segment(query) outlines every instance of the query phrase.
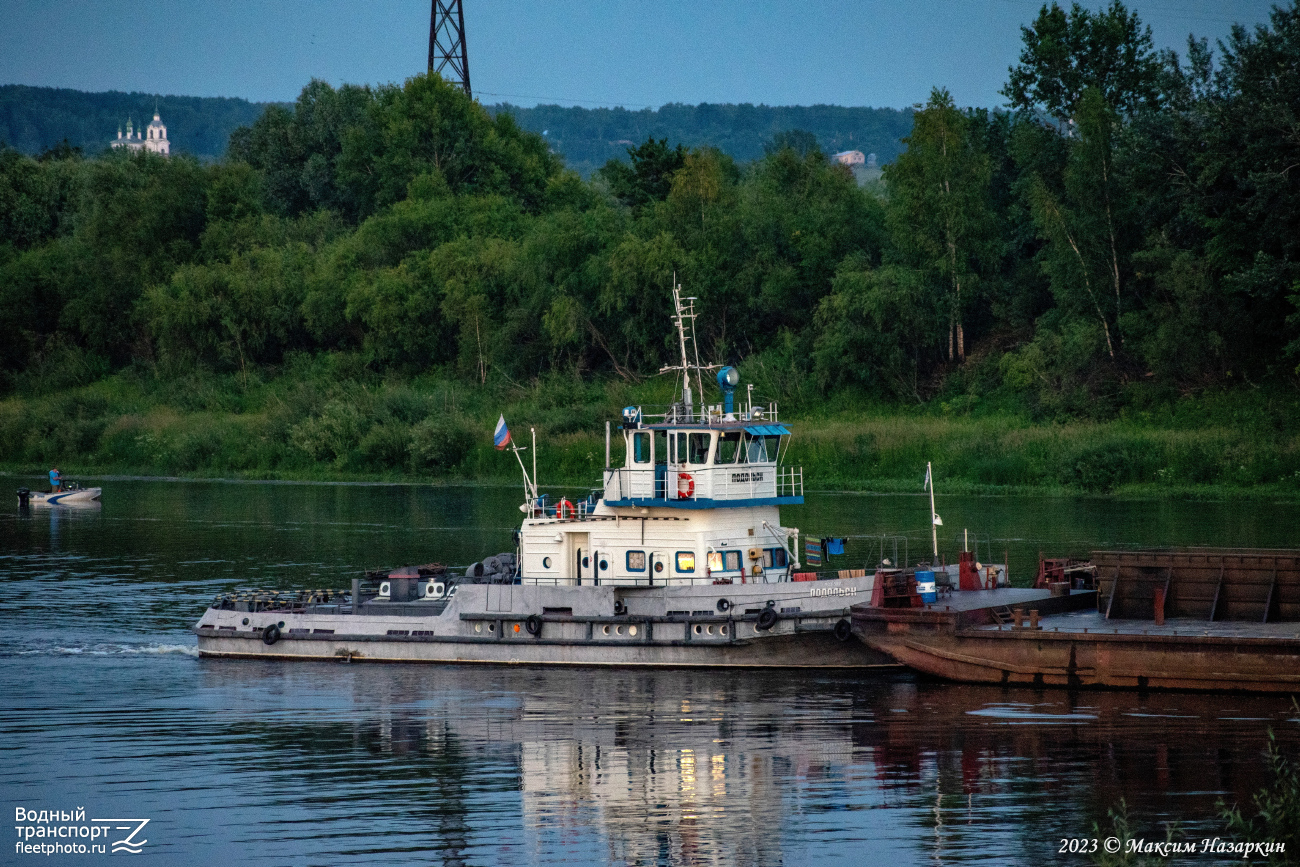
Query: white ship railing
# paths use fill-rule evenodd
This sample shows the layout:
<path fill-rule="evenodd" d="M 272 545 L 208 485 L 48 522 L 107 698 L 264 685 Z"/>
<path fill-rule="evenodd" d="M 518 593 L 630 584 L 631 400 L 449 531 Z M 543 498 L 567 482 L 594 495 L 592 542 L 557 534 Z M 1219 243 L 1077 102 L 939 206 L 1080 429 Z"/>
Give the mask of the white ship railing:
<path fill-rule="evenodd" d="M 739 464 L 735 465 L 699 467 L 670 467 L 662 479 L 657 481 L 655 469 L 608 468 L 604 474 L 604 491 L 606 501 L 661 499 L 672 502 L 687 499 L 729 501 L 803 496 L 804 488 L 802 467 L 779 467 L 774 464 Z M 688 498 L 678 496 L 684 486 L 693 486 L 692 496 Z"/>

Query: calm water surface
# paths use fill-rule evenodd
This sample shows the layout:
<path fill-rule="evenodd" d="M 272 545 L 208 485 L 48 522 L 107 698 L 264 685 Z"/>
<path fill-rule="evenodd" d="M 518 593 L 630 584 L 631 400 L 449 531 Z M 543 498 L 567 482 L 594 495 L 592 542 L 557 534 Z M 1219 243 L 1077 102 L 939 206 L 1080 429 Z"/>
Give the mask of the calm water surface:
<path fill-rule="evenodd" d="M 0 503 L 0 809 L 85 807 L 88 815 L 150 818 L 140 860 L 163 864 L 586 864 L 815 864 L 836 856 L 856 864 L 1086 864 L 1084 856 L 1057 855 L 1062 837 L 1083 836 L 1123 797 L 1141 834 L 1163 840 L 1163 822 L 1177 821 L 1193 837 L 1217 834 L 1216 800 L 1243 800 L 1266 779 L 1262 752 L 1270 727 L 1290 750 L 1300 749 L 1300 721 L 1289 700 L 1281 698 L 1018 690 L 947 685 L 915 679 L 791 673 L 626 671 L 199 661 L 189 630 L 213 594 L 238 587 L 344 587 L 360 568 L 438 560 L 462 564 L 509 547 L 519 496 L 512 489 L 106 481 L 103 508 L 18 511 L 14 500 Z M 1300 507 L 1274 504 L 1116 503 L 1100 499 L 940 498 L 948 553 L 958 528 L 968 527 L 1011 561 L 1013 579 L 1028 580 L 1039 552 L 1084 554 L 1093 547 L 1153 544 L 1297 546 Z M 807 532 L 850 536 L 848 567 L 878 557 L 879 535 L 903 536 L 911 560 L 923 556 L 930 541 L 922 497 L 816 495 L 784 517 Z M 12 829 L 0 849 L 0 863 L 88 863 L 118 856 L 15 855 Z"/>

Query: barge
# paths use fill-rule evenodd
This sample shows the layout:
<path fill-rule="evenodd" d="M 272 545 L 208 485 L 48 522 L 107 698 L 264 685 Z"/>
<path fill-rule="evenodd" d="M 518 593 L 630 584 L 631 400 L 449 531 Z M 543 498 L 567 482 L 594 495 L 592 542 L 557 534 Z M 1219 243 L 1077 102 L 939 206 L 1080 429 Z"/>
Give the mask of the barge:
<path fill-rule="evenodd" d="M 854 606 L 854 633 L 868 646 L 917 671 L 953 681 L 1041 687 L 1097 687 L 1300 693 L 1300 550 L 1184 548 L 1163 550 L 1094 552 L 1095 589 L 1083 589 L 1064 581 L 1047 588 L 998 590 L 957 596 L 933 605 L 914 607 Z"/>

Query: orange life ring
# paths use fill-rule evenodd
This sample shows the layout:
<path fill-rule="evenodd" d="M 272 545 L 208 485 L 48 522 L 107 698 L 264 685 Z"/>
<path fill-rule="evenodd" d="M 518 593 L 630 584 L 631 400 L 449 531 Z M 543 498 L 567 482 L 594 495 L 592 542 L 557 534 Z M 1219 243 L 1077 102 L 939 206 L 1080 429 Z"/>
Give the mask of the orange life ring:
<path fill-rule="evenodd" d="M 575 515 L 576 511 L 572 502 L 566 499 L 562 499 L 557 503 L 556 510 L 556 517 L 560 519 L 572 519 Z M 567 508 L 568 515 L 564 514 Z"/>
<path fill-rule="evenodd" d="M 686 473 L 678 473 L 678 495 L 679 499 L 689 499 L 693 498 L 695 489 L 694 481 L 691 475 Z"/>

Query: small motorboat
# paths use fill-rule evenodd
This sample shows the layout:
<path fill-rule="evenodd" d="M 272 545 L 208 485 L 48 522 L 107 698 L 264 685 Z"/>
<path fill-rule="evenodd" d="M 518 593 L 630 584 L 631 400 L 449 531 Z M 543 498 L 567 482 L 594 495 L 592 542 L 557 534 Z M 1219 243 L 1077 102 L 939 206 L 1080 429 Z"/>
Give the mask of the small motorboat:
<path fill-rule="evenodd" d="M 103 488 L 97 487 L 84 488 L 75 482 L 67 482 L 60 492 L 46 492 L 32 491 L 26 488 L 18 489 L 17 494 L 21 505 L 70 505 L 95 503 L 100 500 Z"/>

